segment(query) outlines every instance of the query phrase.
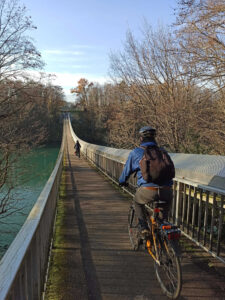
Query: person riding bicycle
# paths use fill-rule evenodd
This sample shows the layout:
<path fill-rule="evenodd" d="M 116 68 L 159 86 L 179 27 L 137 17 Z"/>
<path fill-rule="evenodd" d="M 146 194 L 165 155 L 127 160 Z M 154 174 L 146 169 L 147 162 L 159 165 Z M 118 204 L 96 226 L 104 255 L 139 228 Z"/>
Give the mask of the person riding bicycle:
<path fill-rule="evenodd" d="M 74 146 L 76 156 L 77 155 L 80 159 L 80 150 L 81 146 L 78 140 L 77 140 Z"/>
<path fill-rule="evenodd" d="M 165 203 L 163 206 L 163 219 L 167 219 L 170 206 L 173 196 L 172 188 L 173 182 L 171 179 L 167 180 L 161 184 L 156 184 L 152 182 L 148 182 L 143 178 L 140 166 L 140 162 L 143 157 L 146 146 L 157 146 L 157 143 L 155 139 L 156 134 L 156 130 L 150 126 L 146 126 L 139 129 L 140 141 L 140 147 L 137 147 L 131 151 L 129 155 L 121 175 L 119 179 L 119 186 L 126 186 L 129 178 L 131 174 L 136 173 L 137 179 L 137 183 L 138 187 L 136 191 L 134 199 L 135 209 L 138 218 L 139 224 L 139 229 L 143 235 L 148 232 L 148 227 L 147 223 L 145 219 L 144 210 L 144 205 L 159 199 Z"/>

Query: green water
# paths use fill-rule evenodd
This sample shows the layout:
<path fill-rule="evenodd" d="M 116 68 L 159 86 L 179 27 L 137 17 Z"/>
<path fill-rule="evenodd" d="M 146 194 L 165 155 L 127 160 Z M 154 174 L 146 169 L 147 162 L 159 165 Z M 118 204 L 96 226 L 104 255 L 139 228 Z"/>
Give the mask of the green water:
<path fill-rule="evenodd" d="M 13 171 L 13 183 L 16 187 L 13 189 L 11 197 L 12 197 L 11 204 L 12 202 L 13 206 L 20 209 L 18 212 L 14 212 L 13 214 L 6 217 L 0 215 L 0 258 L 2 257 L 15 237 L 18 232 L 25 221 L 28 215 L 36 201 L 49 177 L 55 165 L 59 150 L 59 147 L 53 146 L 49 146 L 43 148 L 34 150 L 30 153 L 26 154 L 19 158 L 19 160 Z"/>

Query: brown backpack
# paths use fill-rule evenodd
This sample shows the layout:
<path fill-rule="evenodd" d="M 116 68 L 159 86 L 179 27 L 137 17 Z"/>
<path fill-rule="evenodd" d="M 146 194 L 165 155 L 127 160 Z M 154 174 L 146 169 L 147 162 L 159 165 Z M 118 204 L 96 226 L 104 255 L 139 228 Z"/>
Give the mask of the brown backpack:
<path fill-rule="evenodd" d="M 144 154 L 142 158 L 139 162 L 142 175 L 142 176 L 147 183 L 151 182 L 160 185 L 167 183 L 175 177 L 175 168 L 172 160 L 166 150 L 162 149 L 155 145 L 155 146 L 140 147 L 145 149 Z"/>

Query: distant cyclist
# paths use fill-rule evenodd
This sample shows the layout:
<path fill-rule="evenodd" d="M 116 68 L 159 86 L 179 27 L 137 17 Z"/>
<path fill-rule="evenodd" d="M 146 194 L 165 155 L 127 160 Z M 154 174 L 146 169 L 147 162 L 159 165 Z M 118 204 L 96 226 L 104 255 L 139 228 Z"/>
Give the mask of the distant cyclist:
<path fill-rule="evenodd" d="M 165 202 L 163 205 L 163 219 L 167 219 L 169 210 L 173 195 L 172 189 L 173 181 L 172 179 L 175 175 L 175 171 L 173 163 L 165 149 L 159 148 L 155 139 L 156 134 L 156 130 L 148 125 L 139 130 L 140 140 L 140 146 L 131 151 L 127 160 L 122 173 L 119 179 L 119 185 L 124 186 L 132 173 L 136 173 L 138 187 L 134 196 L 135 209 L 139 223 L 139 229 L 143 235 L 146 233 L 148 229 L 147 223 L 144 216 L 144 204 L 151 202 L 158 199 Z M 145 169 L 141 166 L 145 163 Z"/>
<path fill-rule="evenodd" d="M 77 155 L 80 159 L 80 150 L 81 146 L 78 140 L 77 141 L 74 146 L 76 156 Z"/>

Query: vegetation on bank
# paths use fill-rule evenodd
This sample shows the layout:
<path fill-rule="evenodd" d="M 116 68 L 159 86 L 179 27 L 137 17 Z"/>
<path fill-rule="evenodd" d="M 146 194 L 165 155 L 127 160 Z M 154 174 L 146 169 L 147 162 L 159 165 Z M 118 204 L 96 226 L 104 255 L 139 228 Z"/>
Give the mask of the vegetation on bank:
<path fill-rule="evenodd" d="M 51 254 L 51 258 L 49 271 L 46 289 L 45 294 L 45 298 L 49 300 L 53 300 L 58 299 L 62 292 L 61 285 L 65 276 L 66 276 L 65 271 L 62 267 L 65 263 L 66 259 L 65 255 L 61 255 L 62 253 L 62 249 L 64 249 L 65 240 L 64 235 L 64 226 L 66 214 L 65 209 L 66 188 L 65 177 L 65 170 L 63 170 L 59 190 L 59 198 L 57 204 L 57 209 L 55 227 L 54 237 L 53 244 L 53 248 Z M 65 157 L 64 162 L 65 164 Z"/>
<path fill-rule="evenodd" d="M 50 82 L 51 76 L 41 73 L 34 80 L 34 74 L 38 74 L 37 71 L 31 73 L 32 70 L 40 70 L 44 65 L 40 53 L 36 48 L 31 37 L 29 36 L 29 32 L 36 29 L 32 22 L 31 17 L 27 15 L 26 8 L 19 4 L 19 0 L 6 0 L 0 2 L 0 58 L 0 146 L 0 216 L 1 220 L 18 209 L 15 204 L 11 196 L 15 185 L 11 175 L 15 162 L 20 155 L 32 148 L 43 144 L 61 140 L 62 126 L 60 123 L 60 108 L 65 104 L 62 88 L 58 86 L 53 86 Z"/>
<path fill-rule="evenodd" d="M 105 85 L 93 84 L 83 77 L 71 91 L 77 95 L 76 110 L 83 110 L 74 116 L 73 126 L 79 137 L 93 143 L 107 144 L 119 148 L 131 148 L 138 143 L 138 130 L 141 126 L 150 125 L 156 128 L 158 133 L 158 142 L 172 152 L 196 153 L 224 155 L 225 143 L 225 43 L 225 29 L 224 25 L 225 9 L 225 1 L 218 0 L 214 1 L 206 0 L 187 1 L 180 0 L 176 11 L 177 21 L 171 28 L 160 27 L 154 31 L 146 21 L 142 28 L 142 38 L 138 39 L 129 31 L 126 38 L 123 51 L 111 54 L 111 65 L 110 72 L 113 82 Z"/>

